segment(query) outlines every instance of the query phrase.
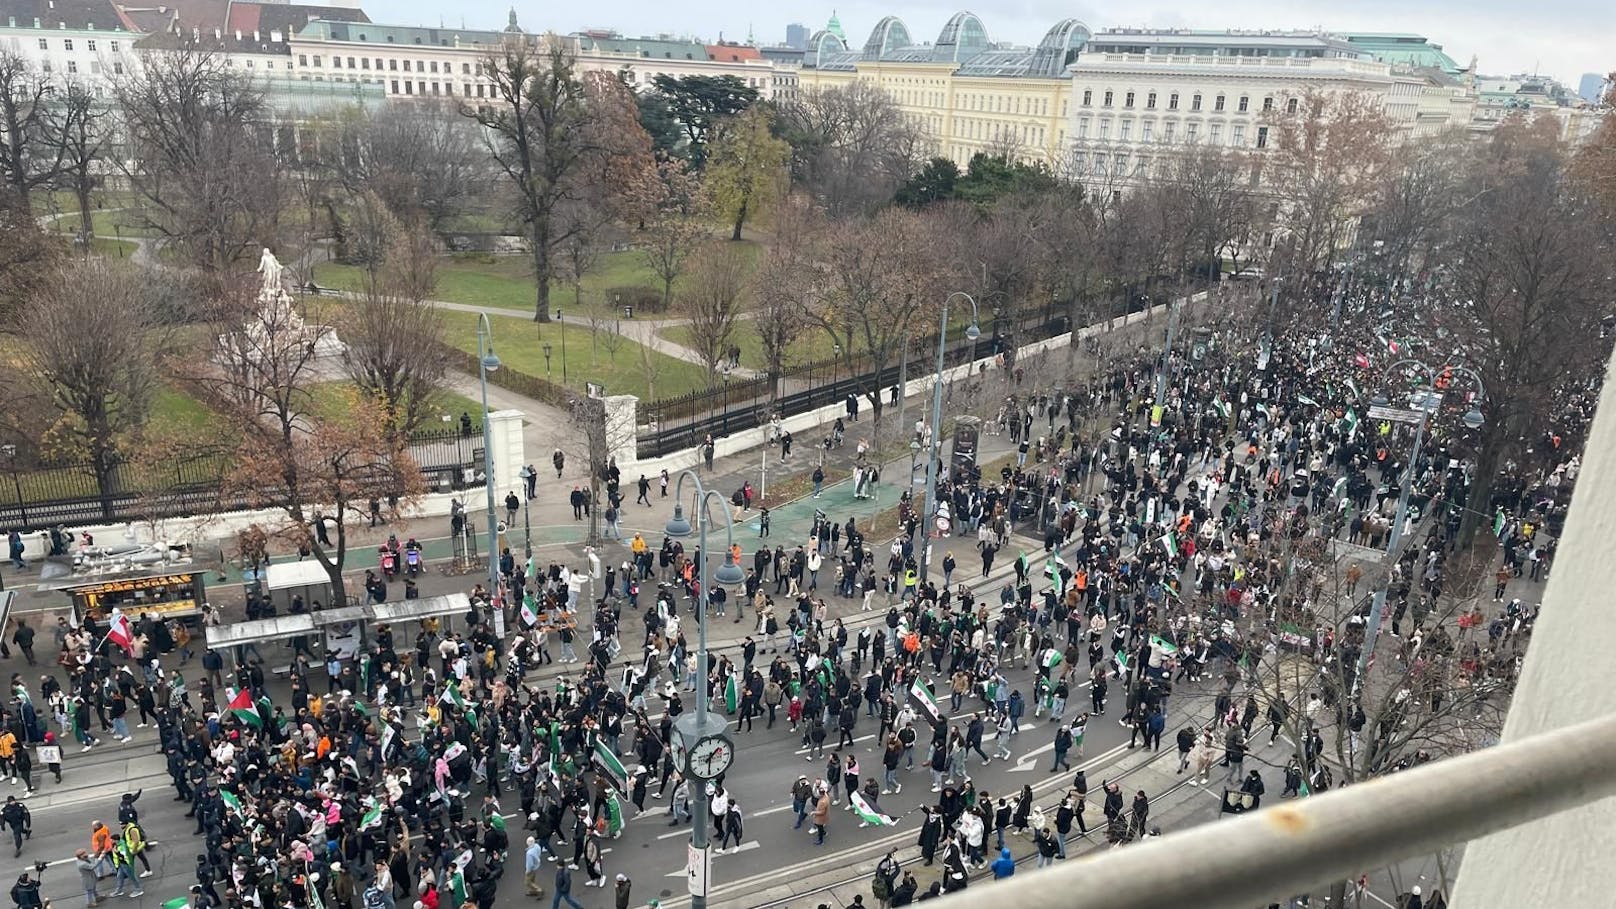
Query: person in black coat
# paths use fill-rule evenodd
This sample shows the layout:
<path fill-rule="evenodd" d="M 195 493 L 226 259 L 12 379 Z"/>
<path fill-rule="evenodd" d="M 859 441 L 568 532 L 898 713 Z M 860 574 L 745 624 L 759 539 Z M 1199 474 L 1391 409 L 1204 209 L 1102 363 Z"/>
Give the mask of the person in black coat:
<path fill-rule="evenodd" d="M 934 864 L 936 851 L 942 839 L 944 826 L 941 815 L 937 809 L 928 806 L 925 810 L 925 818 L 922 822 L 918 843 L 925 866 Z"/>

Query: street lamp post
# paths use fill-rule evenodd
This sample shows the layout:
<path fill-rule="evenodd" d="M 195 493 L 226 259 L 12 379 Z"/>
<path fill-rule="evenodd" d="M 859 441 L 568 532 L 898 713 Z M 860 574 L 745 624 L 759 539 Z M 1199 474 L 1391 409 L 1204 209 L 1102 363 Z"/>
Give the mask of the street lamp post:
<path fill-rule="evenodd" d="M 941 446 L 942 384 L 945 360 L 949 305 L 954 297 L 963 297 L 972 307 L 972 318 L 964 336 L 973 343 L 980 337 L 979 312 L 976 301 L 966 292 L 954 292 L 945 297 L 942 306 L 934 377 L 931 428 L 933 444 L 927 447 L 927 462 L 924 509 L 921 513 L 921 538 L 918 563 L 920 581 L 924 582 L 928 576 L 931 527 L 938 509 L 936 501 L 936 484 L 939 464 L 937 454 Z"/>
<path fill-rule="evenodd" d="M 702 781 L 713 778 L 728 769 L 735 753 L 724 734 L 727 724 L 725 717 L 709 712 L 710 693 L 708 689 L 710 666 L 707 638 L 708 626 L 706 603 L 699 601 L 693 606 L 697 619 L 697 676 L 702 687 L 698 690 L 694 713 L 681 716 L 675 725 L 684 775 Z M 683 488 L 687 480 L 695 486 L 693 509 L 698 535 L 700 598 L 709 596 L 707 529 L 712 512 L 707 505 L 712 498 L 717 500 L 719 513 L 724 515 L 726 542 L 724 561 L 716 573 L 718 583 L 734 585 L 744 582 L 744 573 L 733 557 L 733 519 L 722 496 L 706 489 L 693 471 L 685 470 L 678 475 L 674 514 L 664 529 L 671 537 L 688 537 L 693 527 L 683 514 Z M 706 909 L 707 895 L 711 887 L 708 848 L 709 801 L 703 789 L 693 794 L 692 843 L 701 866 L 690 882 L 691 909 Z M 699 760 L 702 755 L 711 755 L 711 761 Z"/>
<path fill-rule="evenodd" d="M 493 608 L 499 611 L 499 569 L 497 548 L 498 536 L 495 503 L 495 463 L 491 440 L 490 414 L 488 400 L 488 374 L 500 368 L 500 361 L 493 349 L 490 322 L 486 313 L 479 313 L 477 329 L 479 368 L 485 460 L 485 479 L 488 537 L 487 549 L 488 556 L 489 597 Z"/>
<path fill-rule="evenodd" d="M 542 346 L 542 351 L 546 364 L 546 377 L 548 381 L 552 376 L 551 367 L 551 360 L 553 348 L 552 343 L 546 342 Z"/>
<path fill-rule="evenodd" d="M 563 386 L 568 383 L 567 369 L 566 336 L 562 310 L 558 308 L 555 312 L 555 318 L 558 324 L 558 328 L 561 339 L 561 350 L 563 373 Z"/>
<path fill-rule="evenodd" d="M 1414 438 L 1400 482 L 1399 496 L 1386 550 L 1388 561 L 1388 580 L 1374 593 L 1365 631 L 1364 645 L 1359 658 L 1353 682 L 1354 690 L 1361 690 L 1363 676 L 1373 653 L 1383 617 L 1389 582 L 1389 570 L 1400 558 L 1400 549 L 1407 517 L 1415 469 L 1430 414 L 1440 406 L 1443 396 L 1440 390 L 1417 392 L 1412 403 L 1419 414 Z M 1429 382 L 1443 372 L 1465 374 L 1476 384 L 1480 399 L 1485 400 L 1486 390 L 1481 378 L 1473 371 L 1462 366 L 1448 365 L 1435 369 L 1419 360 L 1403 359 L 1387 368 L 1388 373 L 1405 368 L 1416 369 L 1424 373 Z M 1484 423 L 1485 417 L 1474 404 L 1462 419 L 1466 427 L 1475 430 Z"/>

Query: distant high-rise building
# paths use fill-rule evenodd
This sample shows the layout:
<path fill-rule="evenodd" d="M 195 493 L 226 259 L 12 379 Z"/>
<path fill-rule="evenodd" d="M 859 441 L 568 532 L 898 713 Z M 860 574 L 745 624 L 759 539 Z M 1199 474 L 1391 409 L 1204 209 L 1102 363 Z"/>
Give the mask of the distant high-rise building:
<path fill-rule="evenodd" d="M 807 50 L 810 34 L 809 30 L 803 23 L 792 23 L 787 25 L 785 43 L 787 47 L 799 50 Z"/>
<path fill-rule="evenodd" d="M 1579 81 L 1578 96 L 1591 103 L 1598 103 L 1606 87 L 1606 77 L 1597 73 L 1587 73 L 1582 75 Z"/>

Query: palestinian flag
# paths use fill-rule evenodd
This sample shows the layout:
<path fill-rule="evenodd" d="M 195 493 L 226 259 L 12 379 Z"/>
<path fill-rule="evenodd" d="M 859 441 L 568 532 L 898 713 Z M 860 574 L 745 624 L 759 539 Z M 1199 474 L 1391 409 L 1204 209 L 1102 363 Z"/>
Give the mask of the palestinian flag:
<path fill-rule="evenodd" d="M 225 806 L 228 810 L 240 815 L 244 815 L 244 809 L 238 796 L 232 792 L 226 789 L 220 789 L 220 797 Z"/>
<path fill-rule="evenodd" d="M 595 742 L 593 757 L 593 762 L 597 769 L 608 777 L 617 791 L 626 791 L 629 775 L 621 760 L 613 753 L 604 740 L 600 739 Z"/>
<path fill-rule="evenodd" d="M 732 671 L 727 678 L 724 689 L 725 710 L 729 714 L 734 714 L 739 706 L 740 692 L 737 674 Z"/>
<path fill-rule="evenodd" d="M 943 716 L 939 705 L 929 689 L 917 678 L 912 684 L 909 692 L 911 697 L 918 703 L 920 707 L 931 719 L 933 723 L 939 722 Z"/>
<path fill-rule="evenodd" d="M 607 835 L 614 839 L 620 836 L 624 823 L 621 803 L 615 791 L 611 791 L 607 796 L 604 807 L 604 813 L 607 824 Z"/>
<path fill-rule="evenodd" d="M 257 728 L 262 728 L 263 724 L 262 717 L 252 699 L 250 691 L 244 688 L 234 693 L 230 699 L 227 708 L 235 717 L 239 721 Z"/>
<path fill-rule="evenodd" d="M 854 791 L 850 796 L 850 801 L 854 810 L 863 822 L 872 826 L 893 826 L 897 825 L 897 819 L 880 813 L 866 801 L 860 792 Z"/>
<path fill-rule="evenodd" d="M 1159 636 L 1154 635 L 1150 637 L 1150 644 L 1156 651 L 1166 656 L 1175 656 L 1178 652 L 1178 647 Z"/>
<path fill-rule="evenodd" d="M 379 827 L 382 823 L 382 818 L 383 810 L 381 804 L 378 802 L 369 809 L 361 818 L 359 824 L 359 829 L 364 830 L 373 827 Z"/>

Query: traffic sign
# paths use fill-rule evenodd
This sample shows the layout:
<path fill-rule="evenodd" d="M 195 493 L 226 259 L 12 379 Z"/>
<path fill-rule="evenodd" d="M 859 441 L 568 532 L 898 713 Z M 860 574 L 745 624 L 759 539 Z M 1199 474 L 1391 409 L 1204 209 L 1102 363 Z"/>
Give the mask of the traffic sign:
<path fill-rule="evenodd" d="M 1368 411 L 1369 418 L 1375 419 L 1414 424 L 1421 422 L 1423 415 L 1420 410 L 1409 408 L 1398 408 L 1380 405 L 1372 405 Z"/>

